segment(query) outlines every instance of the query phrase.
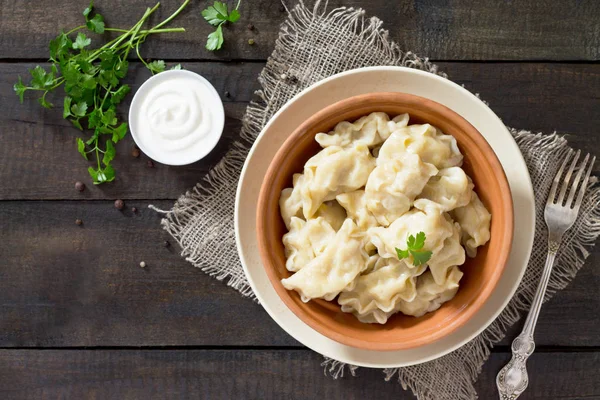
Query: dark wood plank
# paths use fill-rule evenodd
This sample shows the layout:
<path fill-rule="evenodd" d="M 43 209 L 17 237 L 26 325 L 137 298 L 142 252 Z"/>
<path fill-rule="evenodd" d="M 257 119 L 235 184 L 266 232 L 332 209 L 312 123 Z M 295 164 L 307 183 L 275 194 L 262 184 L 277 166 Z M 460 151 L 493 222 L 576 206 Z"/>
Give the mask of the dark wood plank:
<path fill-rule="evenodd" d="M 159 165 L 152 169 L 145 168 L 146 158 L 134 159 L 129 155 L 133 143 L 130 136 L 118 145 L 118 156 L 114 163 L 118 174 L 115 182 L 97 187 L 89 186 L 82 194 L 73 189 L 74 181 L 81 180 L 89 184 L 86 168 L 88 164 L 76 152 L 75 138 L 81 133 L 62 119 L 61 110 L 43 110 L 34 98 L 28 97 L 22 106 L 10 88 L 18 76 L 36 64 L 0 64 L 0 123 L 2 127 L 0 138 L 0 158 L 5 161 L 0 164 L 0 199 L 113 199 L 117 197 L 156 199 L 175 198 L 198 182 L 210 167 L 216 163 L 239 133 L 240 123 L 246 104 L 258 87 L 256 78 L 262 67 L 262 63 L 207 63 L 183 63 L 186 68 L 201 73 L 211 80 L 220 93 L 230 91 L 232 98 L 225 98 L 227 122 L 223 137 L 216 150 L 203 161 L 187 166 L 171 167 Z M 600 154 L 600 136 L 593 134 L 600 125 L 600 97 L 597 92 L 600 85 L 600 64 L 482 63 L 460 63 L 440 63 L 453 80 L 463 84 L 470 90 L 480 94 L 509 126 L 539 131 L 568 133 L 574 145 Z M 135 89 L 150 75 L 138 64 L 134 64 L 128 80 Z M 61 105 L 62 101 L 59 94 L 54 102 Z M 121 109 L 126 113 L 126 105 Z"/>
<path fill-rule="evenodd" d="M 4 201 L 0 203 L 0 315 L 0 347 L 27 347 L 207 345 L 256 346 L 299 346 L 296 342 L 274 323 L 261 307 L 193 267 L 179 256 L 176 246 L 162 247 L 168 235 L 160 229 L 158 214 L 146 208 L 148 201 L 126 201 L 126 209 L 120 213 L 109 201 Z M 537 344 L 563 346 L 600 346 L 600 297 L 597 290 L 600 285 L 600 269 L 594 267 L 600 262 L 600 249 L 594 251 L 586 266 L 572 284 L 544 307 L 538 325 Z M 171 201 L 152 202 L 162 208 L 169 208 Z M 75 218 L 83 219 L 83 226 L 74 225 Z M 144 270 L 138 266 L 144 260 L 148 265 Z M 132 212 L 131 207 L 138 207 L 137 215 Z"/>
<path fill-rule="evenodd" d="M 598 33 L 600 17 L 600 3 L 594 0 L 554 0 L 500 2 L 493 0 L 467 0 L 443 1 L 427 0 L 395 2 L 393 6 L 383 1 L 374 2 L 330 0 L 330 9 L 341 5 L 358 8 L 365 7 L 368 16 L 374 15 L 384 19 L 384 27 L 403 48 L 439 60 L 597 60 L 600 56 L 600 37 Z M 212 53 L 204 49 L 205 39 L 211 28 L 199 14 L 205 3 L 193 3 L 171 26 L 184 26 L 187 32 L 165 35 L 160 38 L 150 38 L 144 46 L 143 54 L 153 58 L 184 59 L 266 59 L 271 52 L 281 24 L 285 17 L 278 0 L 255 0 L 242 2 L 241 12 L 242 18 L 238 23 L 225 29 L 225 46 L 220 52 Z M 0 43 L 0 58 L 46 58 L 48 42 L 62 29 L 70 29 L 82 23 L 81 11 L 87 6 L 88 0 L 47 0 L 31 2 L 25 7 L 15 1 L 3 0 L 0 4 L 2 19 Z M 117 1 L 96 1 L 98 10 L 104 15 L 110 27 L 127 27 L 133 25 L 142 15 L 146 7 L 154 5 L 154 0 Z M 167 0 L 157 12 L 154 21 L 164 18 L 172 13 L 183 1 Z M 250 31 L 246 27 L 248 23 L 254 24 L 256 30 Z M 247 43 L 251 37 L 257 42 L 253 47 Z"/>
<path fill-rule="evenodd" d="M 375 369 L 359 369 L 356 377 L 346 376 L 336 380 L 324 375 L 319 363 L 323 359 L 317 354 L 308 350 L 262 351 L 236 350 L 119 350 L 85 350 L 79 351 L 57 350 L 2 350 L 0 354 L 0 396 L 9 399 L 50 399 L 61 398 L 122 400 L 147 398 L 158 399 L 317 399 L 415 399 L 411 393 L 403 390 L 396 381 L 384 381 L 382 371 Z M 528 364 L 531 382 L 522 399 L 600 399 L 600 353 L 536 353 Z M 495 375 L 508 358 L 508 354 L 496 354 L 486 364 L 476 386 L 481 399 L 496 399 Z"/>
<path fill-rule="evenodd" d="M 124 211 L 115 210 L 112 202 L 79 202 L 0 202 L 0 304 L 0 346 L 102 346 L 225 345 L 272 346 L 298 344 L 275 324 L 260 306 L 197 269 L 180 257 L 175 242 L 167 249 L 163 243 L 170 238 L 160 227 L 158 213 L 148 209 L 146 201 L 127 201 Z M 168 208 L 172 201 L 153 202 L 159 207 Z M 83 220 L 82 227 L 75 224 L 77 217 Z M 143 269 L 138 265 L 143 260 L 148 266 Z"/>

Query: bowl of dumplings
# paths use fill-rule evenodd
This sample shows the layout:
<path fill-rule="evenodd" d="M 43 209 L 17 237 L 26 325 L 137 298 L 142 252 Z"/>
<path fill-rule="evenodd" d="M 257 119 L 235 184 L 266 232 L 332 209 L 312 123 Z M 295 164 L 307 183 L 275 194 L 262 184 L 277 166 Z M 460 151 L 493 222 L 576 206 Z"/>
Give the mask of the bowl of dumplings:
<path fill-rule="evenodd" d="M 295 129 L 277 152 L 263 180 L 258 202 L 256 227 L 261 259 L 270 281 L 283 303 L 301 320 L 320 333 L 337 342 L 360 349 L 387 351 L 415 348 L 440 340 L 467 322 L 488 299 L 502 274 L 510 252 L 513 232 L 513 207 L 510 189 L 501 164 L 486 140 L 470 123 L 449 108 L 426 98 L 396 92 L 366 94 L 345 99 L 320 111 Z"/>

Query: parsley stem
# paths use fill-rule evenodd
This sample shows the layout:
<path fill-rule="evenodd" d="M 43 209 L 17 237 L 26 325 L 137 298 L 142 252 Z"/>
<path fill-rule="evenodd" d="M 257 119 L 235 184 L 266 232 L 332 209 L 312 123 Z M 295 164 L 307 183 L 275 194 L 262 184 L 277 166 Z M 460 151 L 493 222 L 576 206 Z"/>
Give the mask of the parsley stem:
<path fill-rule="evenodd" d="M 139 51 L 139 47 L 140 41 L 138 41 L 135 47 L 136 53 L 139 59 L 145 66 L 147 68 L 151 71 L 152 75 L 154 75 L 154 71 L 152 71 L 146 61 L 144 60 Z"/>
<path fill-rule="evenodd" d="M 100 158 L 99 154 L 98 141 L 98 137 L 96 137 L 95 142 L 95 146 L 96 156 L 98 168 L 98 172 L 101 172 Z"/>
<path fill-rule="evenodd" d="M 153 28 L 148 30 L 141 30 L 137 33 L 141 36 L 144 36 L 149 34 L 162 33 L 181 32 L 185 32 L 185 28 L 179 27 L 181 28 L 173 28 L 157 29 Z M 118 32 L 127 33 L 130 31 L 125 29 L 111 28 L 105 28 L 106 31 L 111 31 Z"/>
<path fill-rule="evenodd" d="M 154 27 L 153 29 L 157 29 L 168 23 L 173 19 L 189 4 L 190 0 L 185 0 L 183 4 L 169 17 Z M 158 3 L 156 7 L 159 7 L 157 6 L 161 4 L 159 3 Z"/>
<path fill-rule="evenodd" d="M 86 28 L 86 25 L 82 25 L 72 29 L 65 34 L 68 35 L 76 31 L 81 29 Z"/>
<path fill-rule="evenodd" d="M 241 0 L 238 0 L 238 2 L 235 8 L 237 10 L 238 10 L 241 2 Z"/>

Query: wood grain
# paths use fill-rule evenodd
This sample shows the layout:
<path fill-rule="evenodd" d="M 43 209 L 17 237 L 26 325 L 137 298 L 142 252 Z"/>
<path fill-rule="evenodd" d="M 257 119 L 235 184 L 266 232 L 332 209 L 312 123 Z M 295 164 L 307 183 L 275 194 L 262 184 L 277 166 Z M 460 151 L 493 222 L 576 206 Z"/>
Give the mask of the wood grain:
<path fill-rule="evenodd" d="M 238 136 L 245 107 L 259 85 L 256 80 L 263 63 L 235 63 L 197 62 L 183 65 L 206 76 L 223 96 L 226 111 L 226 127 L 220 143 L 208 157 L 197 163 L 180 167 L 168 167 L 156 163 L 153 169 L 146 168 L 146 158 L 134 159 L 129 155 L 133 144 L 130 135 L 117 146 L 118 155 L 114 163 L 118 175 L 115 182 L 92 188 L 86 169 L 88 165 L 76 152 L 75 138 L 81 133 L 64 120 L 60 109 L 46 110 L 41 108 L 33 96 L 28 97 L 21 106 L 11 88 L 18 76 L 36 64 L 0 64 L 0 123 L 2 127 L 0 138 L 0 158 L 5 161 L 0 164 L 0 199 L 113 199 L 117 197 L 139 199 L 174 199 L 197 183 L 227 150 L 232 141 Z M 600 153 L 600 137 L 597 130 L 600 125 L 600 97 L 597 89 L 600 85 L 600 64 L 480 63 L 457 63 L 440 63 L 440 68 L 448 73 L 450 77 L 481 96 L 509 126 L 548 133 L 555 131 L 568 134 L 572 144 L 577 147 Z M 135 90 L 150 74 L 137 62 L 127 81 Z M 78 179 L 88 184 L 88 190 L 80 194 L 72 188 Z M 54 100 L 55 104 L 62 104 L 62 94 L 58 93 Z M 121 109 L 125 116 L 127 108 L 125 103 Z M 224 97 L 226 91 L 230 92 L 231 97 Z"/>
<path fill-rule="evenodd" d="M 0 264 L 0 327 L 0 347 L 145 346 L 299 346 L 296 342 L 272 321 L 260 305 L 242 297 L 239 293 L 191 266 L 179 254 L 174 242 L 170 248 L 163 247 L 168 235 L 160 229 L 160 215 L 146 208 L 149 201 L 127 200 L 125 211 L 118 211 L 110 201 L 0 201 Z M 600 346 L 600 298 L 597 293 L 600 282 L 600 269 L 594 267 L 600 260 L 600 249 L 593 252 L 584 268 L 572 284 L 544 307 L 538 325 L 537 346 Z M 160 208 L 170 208 L 171 201 L 152 201 Z M 83 219 L 83 226 L 74 225 L 77 218 Z M 142 260 L 148 265 L 144 270 L 138 266 Z M 131 207 L 136 207 L 139 211 L 134 214 Z"/>
<path fill-rule="evenodd" d="M 390 31 L 390 36 L 404 49 L 438 60 L 598 60 L 600 56 L 600 36 L 598 32 L 598 19 L 600 15 L 600 3 L 594 0 L 536 1 L 455 0 L 451 1 L 428 0 L 388 2 L 366 2 L 362 0 L 329 0 L 330 9 L 340 6 L 365 8 L 368 16 L 378 16 L 384 20 L 383 28 Z M 282 22 L 286 15 L 277 0 L 254 0 L 242 2 L 240 22 L 224 28 L 225 44 L 222 50 L 212 53 L 204 49 L 205 38 L 212 28 L 199 15 L 206 3 L 194 2 L 169 26 L 181 26 L 187 28 L 185 33 L 164 34 L 160 38 L 152 37 L 144 45 L 142 51 L 146 57 L 172 59 L 244 59 L 265 60 L 272 50 Z M 5 16 L 0 23 L 0 59 L 48 58 L 47 43 L 63 29 L 68 30 L 81 24 L 83 20 L 81 12 L 89 2 L 85 0 L 44 0 L 28 3 L 26 8 L 18 2 L 2 0 L 0 4 L 0 15 Z M 96 1 L 97 10 L 103 14 L 108 26 L 124 28 L 137 22 L 147 7 L 156 4 L 151 0 Z M 152 21 L 159 21 L 170 15 L 183 1 L 168 0 L 163 2 Z M 250 22 L 256 27 L 251 31 L 246 28 Z M 257 43 L 252 46 L 247 43 L 251 37 Z M 295 5 L 296 1 L 286 0 L 286 4 Z"/>
<path fill-rule="evenodd" d="M 121 400 L 146 398 L 151 399 L 333 399 L 415 399 L 411 393 L 405 390 L 394 380 L 386 382 L 381 370 L 360 368 L 355 378 L 347 374 L 342 378 L 334 380 L 324 374 L 319 364 L 322 359 L 318 354 L 307 350 L 263 351 L 241 350 L 78 350 L 5 350 L 0 353 L 0 397 L 13 400 L 35 399 L 40 400 L 61 398 Z M 535 353 L 528 364 L 531 380 L 529 387 L 521 399 L 600 399 L 600 353 Z M 485 365 L 476 386 L 481 399 L 496 399 L 495 376 L 500 367 L 508 360 L 508 353 L 494 353 Z"/>

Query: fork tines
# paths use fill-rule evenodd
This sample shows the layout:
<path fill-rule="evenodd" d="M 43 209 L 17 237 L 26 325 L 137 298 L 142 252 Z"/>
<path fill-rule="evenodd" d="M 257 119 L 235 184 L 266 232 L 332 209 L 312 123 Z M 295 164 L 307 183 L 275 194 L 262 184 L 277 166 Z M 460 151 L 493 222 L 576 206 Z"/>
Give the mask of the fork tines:
<path fill-rule="evenodd" d="M 596 157 L 593 156 L 590 163 L 590 153 L 586 154 L 582 162 L 577 166 L 580 155 L 580 150 L 574 151 L 570 148 L 553 182 L 547 202 L 547 204 L 553 204 L 570 208 L 578 209 L 581 204 Z M 557 199 L 555 199 L 558 186 L 561 181 L 563 182 Z M 563 175 L 565 168 L 570 161 L 570 165 L 567 172 Z M 565 202 L 565 197 L 570 184 L 571 187 Z M 577 199 L 573 205 L 573 200 L 577 192 Z M 584 171 L 586 171 L 583 181 L 581 180 Z M 573 173 L 576 171 L 576 176 L 572 179 Z"/>

